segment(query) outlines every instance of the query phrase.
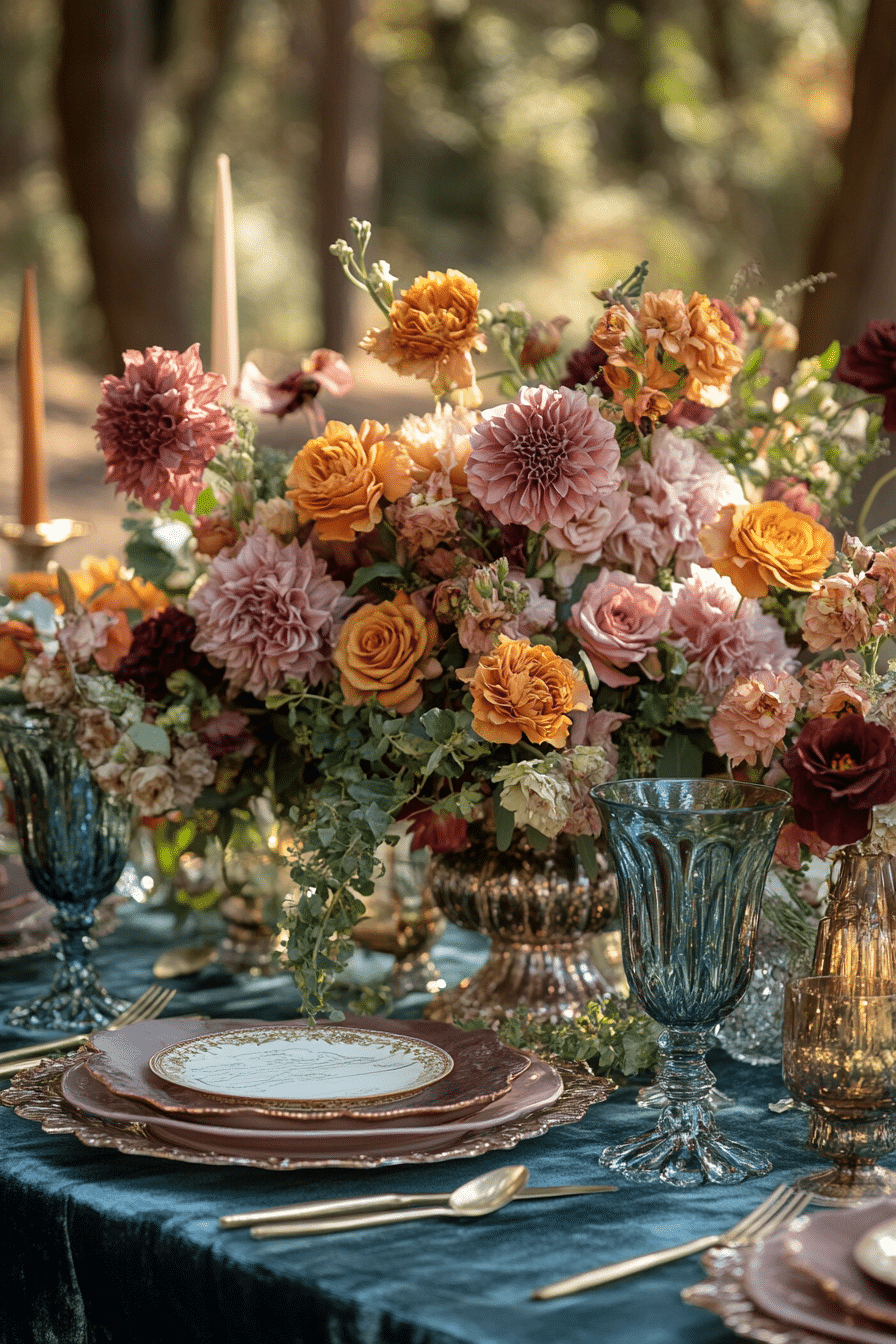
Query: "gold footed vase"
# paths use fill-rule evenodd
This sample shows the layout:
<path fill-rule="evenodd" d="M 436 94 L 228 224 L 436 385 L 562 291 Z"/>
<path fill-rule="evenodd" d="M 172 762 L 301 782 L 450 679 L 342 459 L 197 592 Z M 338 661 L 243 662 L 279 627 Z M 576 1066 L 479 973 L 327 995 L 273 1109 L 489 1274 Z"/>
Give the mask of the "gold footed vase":
<path fill-rule="evenodd" d="M 571 838 L 562 835 L 543 851 L 535 851 L 517 831 L 508 851 L 498 852 L 492 832 L 480 824 L 471 826 L 469 847 L 458 853 L 433 855 L 427 874 L 427 891 L 438 908 L 456 926 L 491 937 L 490 957 L 475 975 L 435 997 L 425 1010 L 426 1017 L 442 1021 L 483 1019 L 490 1024 L 505 1019 L 522 1006 L 538 1020 L 572 1019 L 584 1012 L 588 1003 L 611 992 L 610 984 L 595 964 L 589 942 L 609 921 L 615 905 L 615 884 L 606 859 L 599 855 L 603 875 L 594 883 L 585 874 Z"/>
<path fill-rule="evenodd" d="M 860 980 L 878 980 L 896 994 L 896 856 L 877 852 L 865 852 L 860 844 L 844 848 L 839 855 L 829 894 L 827 911 L 818 926 L 813 967 L 814 974 L 838 976 L 854 983 Z M 835 1142 L 834 1126 L 819 1111 L 813 1111 L 809 1119 L 808 1146 L 829 1154 Z M 891 1149 L 896 1147 L 896 1122 L 889 1116 L 882 1124 L 892 1132 Z"/>

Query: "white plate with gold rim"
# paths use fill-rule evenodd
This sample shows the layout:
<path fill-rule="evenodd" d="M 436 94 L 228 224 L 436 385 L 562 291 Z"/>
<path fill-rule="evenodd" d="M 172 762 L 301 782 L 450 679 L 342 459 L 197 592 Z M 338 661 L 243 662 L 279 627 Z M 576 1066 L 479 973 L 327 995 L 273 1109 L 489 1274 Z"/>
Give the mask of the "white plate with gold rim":
<path fill-rule="evenodd" d="M 853 1250 L 854 1258 L 861 1269 L 873 1278 L 888 1285 L 896 1287 L 896 1218 L 892 1218 L 872 1228 L 860 1238 Z"/>
<path fill-rule="evenodd" d="M 334 1025 L 310 1027 L 262 1027 L 213 1033 L 165 1047 L 148 1061 L 151 1071 L 170 1084 L 227 1101 L 273 1102 L 284 1108 L 324 1110 L 346 1104 L 378 1103 L 412 1095 L 447 1077 L 455 1063 L 447 1052 L 429 1042 L 395 1034 Z"/>

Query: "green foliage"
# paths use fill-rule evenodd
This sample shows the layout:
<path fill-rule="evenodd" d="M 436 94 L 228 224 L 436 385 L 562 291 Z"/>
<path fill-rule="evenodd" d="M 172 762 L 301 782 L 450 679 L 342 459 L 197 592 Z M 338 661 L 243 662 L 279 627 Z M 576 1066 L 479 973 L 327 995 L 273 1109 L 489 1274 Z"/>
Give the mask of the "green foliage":
<path fill-rule="evenodd" d="M 647 1072 L 655 1067 L 659 1059 L 657 1043 L 661 1027 L 641 1010 L 634 1001 L 619 995 L 612 995 L 589 1004 L 584 1014 L 574 1020 L 557 1023 L 539 1022 L 522 1007 L 497 1027 L 501 1040 L 514 1048 L 530 1050 L 543 1056 L 554 1056 L 563 1061 L 588 1061 L 594 1071 L 625 1079 Z M 484 1020 L 455 1024 L 470 1029 L 482 1029 L 488 1025 Z"/>

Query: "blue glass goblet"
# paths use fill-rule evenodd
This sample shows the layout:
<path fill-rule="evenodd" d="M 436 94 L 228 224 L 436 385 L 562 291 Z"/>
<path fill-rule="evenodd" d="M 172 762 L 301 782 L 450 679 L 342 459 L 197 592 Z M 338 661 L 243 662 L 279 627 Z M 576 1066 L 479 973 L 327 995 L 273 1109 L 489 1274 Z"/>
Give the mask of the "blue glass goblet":
<path fill-rule="evenodd" d="M 722 1136 L 706 1100 L 715 1080 L 704 1059 L 713 1027 L 735 1007 L 747 988 L 752 972 L 756 931 L 764 883 L 789 797 L 778 789 L 726 780 L 674 780 L 638 779 L 617 781 L 591 790 L 601 816 L 619 887 L 623 964 L 630 986 L 647 1013 L 666 1028 L 659 1040 L 662 1062 L 657 1077 L 668 1099 L 654 1129 L 603 1151 L 600 1161 L 632 1180 L 658 1179 L 675 1186 L 736 1182 L 771 1170 L 770 1160 L 753 1150 Z"/>
<path fill-rule="evenodd" d="M 103 791 L 94 781 L 87 762 L 73 741 L 73 723 L 67 716 L 46 714 L 26 707 L 4 706 L 0 712 L 0 749 L 5 760 L 14 799 L 17 831 L 23 863 L 37 891 L 55 907 L 53 923 L 58 932 L 60 965 L 48 992 L 30 1004 L 12 1009 L 7 1020 L 14 1026 L 61 1031 L 83 1031 L 108 1024 L 128 1003 L 112 998 L 100 983 L 90 959 L 95 906 L 113 890 L 127 859 L 131 830 L 131 808 L 124 800 Z"/>

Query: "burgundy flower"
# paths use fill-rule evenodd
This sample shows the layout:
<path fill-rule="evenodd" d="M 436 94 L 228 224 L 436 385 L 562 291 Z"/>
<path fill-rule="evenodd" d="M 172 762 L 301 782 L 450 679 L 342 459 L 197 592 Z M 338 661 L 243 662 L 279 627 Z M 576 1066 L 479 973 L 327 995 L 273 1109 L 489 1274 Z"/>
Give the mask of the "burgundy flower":
<path fill-rule="evenodd" d="M 589 516 L 601 499 L 615 493 L 622 480 L 614 428 L 591 404 L 584 393 L 562 388 L 555 390 L 543 385 L 522 388 L 514 401 L 487 411 L 471 433 L 471 449 L 466 466 L 468 487 L 474 498 L 503 524 L 520 524 L 535 531 L 546 525 L 561 526 L 574 517 Z"/>
<path fill-rule="evenodd" d="M 781 763 L 793 783 L 793 810 L 797 824 L 832 845 L 847 845 L 863 839 L 869 831 L 871 808 L 891 802 L 896 796 L 896 740 L 884 725 L 868 722 L 858 714 L 847 714 L 838 719 L 816 718 L 807 723 Z"/>
<path fill-rule="evenodd" d="M 881 395 L 885 398 L 884 413 L 884 428 L 889 431 L 896 431 L 896 321 L 872 320 L 859 341 L 843 350 L 835 375 L 840 381 L 856 386 L 869 393 Z"/>
<path fill-rule="evenodd" d="M 679 398 L 673 405 L 671 410 L 662 418 L 662 422 L 671 427 L 689 428 L 707 423 L 715 413 L 714 407 L 701 405 L 687 398 Z"/>
<path fill-rule="evenodd" d="M 193 617 L 173 604 L 136 625 L 133 630 L 133 640 L 128 654 L 115 666 L 114 675 L 119 683 L 136 685 L 147 700 L 160 701 L 166 697 L 166 680 L 173 672 L 183 669 L 190 671 L 206 685 L 220 685 L 221 675 L 202 654 L 191 648 L 197 627 Z"/>
<path fill-rule="evenodd" d="M 399 813 L 399 819 L 407 821 L 412 830 L 411 850 L 416 851 L 428 847 L 432 853 L 448 853 L 464 851 L 468 846 L 468 822 L 462 818 L 450 814 L 438 815 L 429 808 L 422 808 L 415 804 L 410 804 Z"/>
<path fill-rule="evenodd" d="M 181 354 L 154 346 L 141 353 L 133 349 L 124 352 L 124 376 L 108 375 L 102 382 L 103 397 L 94 426 L 106 461 L 105 482 L 115 482 L 117 490 L 138 499 L 146 508 L 155 510 L 169 497 L 173 508 L 193 509 L 202 487 L 204 467 L 235 434 L 234 424 L 215 399 L 227 380 L 203 371 L 198 342 Z"/>
<path fill-rule="evenodd" d="M 763 489 L 762 497 L 764 501 L 781 501 L 794 511 L 803 513 L 818 521 L 821 511 L 821 501 L 812 494 L 808 482 L 792 477 L 770 480 Z"/>
<path fill-rule="evenodd" d="M 602 376 L 601 371 L 608 358 L 606 352 L 589 340 L 586 345 L 571 352 L 567 359 L 564 377 L 559 385 L 574 390 L 577 386 L 594 383 L 602 394 L 609 397 L 610 391 Z"/>

